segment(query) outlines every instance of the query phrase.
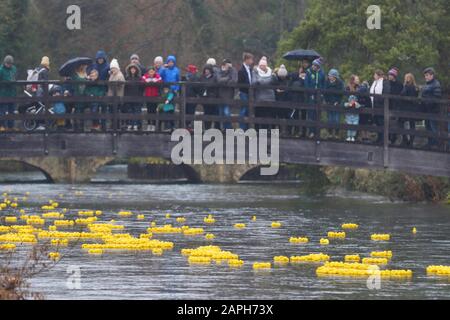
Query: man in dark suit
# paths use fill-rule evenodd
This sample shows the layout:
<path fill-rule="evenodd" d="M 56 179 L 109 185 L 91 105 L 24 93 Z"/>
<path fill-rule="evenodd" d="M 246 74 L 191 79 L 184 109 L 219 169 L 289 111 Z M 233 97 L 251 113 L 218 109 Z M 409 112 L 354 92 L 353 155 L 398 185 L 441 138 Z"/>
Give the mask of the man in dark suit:
<path fill-rule="evenodd" d="M 238 84 L 242 84 L 251 85 L 252 83 L 252 72 L 254 61 L 254 56 L 249 53 L 243 53 L 243 64 L 241 68 L 238 73 Z M 246 88 L 240 88 L 240 101 L 249 101 L 249 90 Z M 241 107 L 240 117 L 245 118 L 243 117 L 248 117 L 249 113 L 249 109 L 248 105 L 246 105 Z M 248 128 L 248 124 L 242 123 L 240 125 L 240 129 L 247 130 Z"/>

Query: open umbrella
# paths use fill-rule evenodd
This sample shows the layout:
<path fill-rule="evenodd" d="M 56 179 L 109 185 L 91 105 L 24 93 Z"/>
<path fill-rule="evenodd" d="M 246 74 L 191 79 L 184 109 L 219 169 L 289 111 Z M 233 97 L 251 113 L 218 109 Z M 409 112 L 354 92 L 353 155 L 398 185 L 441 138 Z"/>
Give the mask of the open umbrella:
<path fill-rule="evenodd" d="M 309 60 L 313 60 L 317 59 L 321 57 L 321 55 L 314 50 L 309 50 L 299 49 L 287 53 L 282 57 L 285 59 L 291 61 L 300 61 L 305 59 Z"/>
<path fill-rule="evenodd" d="M 77 67 L 81 65 L 91 65 L 94 61 L 90 58 L 82 57 L 79 57 L 72 59 L 63 64 L 59 70 L 59 75 L 63 77 L 70 77 L 74 72 Z"/>

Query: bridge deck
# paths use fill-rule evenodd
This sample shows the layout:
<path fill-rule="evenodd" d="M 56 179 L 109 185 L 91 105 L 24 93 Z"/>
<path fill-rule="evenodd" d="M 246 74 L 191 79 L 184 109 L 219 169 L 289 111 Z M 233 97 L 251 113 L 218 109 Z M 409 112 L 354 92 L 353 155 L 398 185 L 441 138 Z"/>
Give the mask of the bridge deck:
<path fill-rule="evenodd" d="M 0 97 L 0 103 L 14 103 L 18 105 L 20 113 L 0 116 L 0 121 L 15 121 L 16 130 L 0 133 L 0 158 L 57 157 L 170 157 L 174 143 L 163 129 L 165 122 L 173 122 L 175 128 L 189 128 L 193 121 L 200 121 L 207 127 L 214 123 L 216 128 L 223 129 L 226 123 L 230 123 L 235 127 L 245 124 L 254 129 L 277 128 L 281 130 L 280 151 L 280 162 L 305 164 L 346 166 L 360 168 L 388 169 L 420 174 L 450 177 L 450 162 L 448 125 L 450 121 L 448 100 L 428 100 L 385 95 L 375 97 L 385 102 L 382 108 L 345 109 L 341 106 L 329 106 L 323 101 L 322 96 L 336 91 L 269 86 L 259 87 L 236 85 L 224 86 L 236 90 L 244 88 L 249 89 L 249 101 L 233 99 L 187 96 L 189 86 L 215 87 L 207 84 L 181 83 L 181 92 L 175 101 L 177 108 L 175 114 L 153 113 L 134 114 L 123 112 L 123 107 L 131 104 L 145 107 L 149 103 L 162 103 L 163 98 L 133 97 L 49 97 L 47 84 L 56 82 L 37 82 L 44 87 L 44 96 L 39 98 L 43 108 L 38 112 L 26 112 L 28 106 L 37 105 L 38 98 L 21 96 L 10 98 Z M 324 115 L 331 110 L 342 114 L 363 114 L 383 120 L 382 125 L 348 125 L 344 123 L 329 123 L 319 116 L 316 121 L 299 116 L 307 111 L 312 111 L 319 115 Z M 248 116 L 242 118 L 238 116 L 227 117 L 216 115 L 188 114 L 188 105 L 207 107 L 228 104 L 239 111 L 242 106 L 248 106 Z M 263 89 L 281 89 L 300 94 L 305 98 L 297 101 L 281 102 L 256 101 L 254 97 L 255 91 Z M 100 113 L 94 113 L 54 115 L 51 111 L 52 103 L 63 101 L 67 106 L 99 104 L 107 111 Z M 381 143 L 376 144 L 372 140 L 365 143 L 346 143 L 346 130 L 365 131 L 375 136 L 384 135 Z M 418 129 L 413 130 L 400 127 L 395 119 L 401 118 L 416 121 L 435 121 L 438 127 L 437 131 Z M 390 108 L 393 101 L 407 101 L 418 106 L 439 105 L 439 111 L 428 113 Z M 392 144 L 389 137 L 407 135 L 416 137 L 421 142 L 404 149 Z M 130 121 L 145 124 L 150 121 L 156 126 L 156 132 L 148 132 L 144 124 L 139 130 L 130 132 L 121 125 Z M 329 140 L 319 133 L 327 129 L 337 129 L 341 131 L 341 141 Z M 88 127 L 94 120 L 101 121 L 105 126 L 98 132 L 91 132 Z M 44 131 L 26 130 L 24 123 L 42 124 Z M 56 128 L 56 120 L 63 120 L 77 128 Z M 311 138 L 299 138 L 305 129 L 316 131 L 316 136 Z M 421 149 L 430 138 L 437 142 L 433 149 Z M 316 97 L 315 103 L 306 103 L 311 96 Z M 22 87 L 30 83 L 16 82 L 16 86 Z M 270 107 L 272 114 L 260 113 Z M 339 92 L 344 97 L 351 93 Z M 279 116 L 291 113 L 295 116 Z M 371 95 L 356 94 L 362 97 Z"/>

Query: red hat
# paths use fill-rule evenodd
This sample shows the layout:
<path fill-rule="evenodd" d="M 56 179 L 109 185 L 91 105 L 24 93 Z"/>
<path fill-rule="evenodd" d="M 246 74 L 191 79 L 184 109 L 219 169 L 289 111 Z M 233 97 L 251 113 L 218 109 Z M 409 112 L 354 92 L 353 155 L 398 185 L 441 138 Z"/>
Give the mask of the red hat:
<path fill-rule="evenodd" d="M 187 72 L 194 74 L 198 72 L 198 70 L 197 66 L 190 64 L 192 65 L 188 65 L 186 69 Z"/>

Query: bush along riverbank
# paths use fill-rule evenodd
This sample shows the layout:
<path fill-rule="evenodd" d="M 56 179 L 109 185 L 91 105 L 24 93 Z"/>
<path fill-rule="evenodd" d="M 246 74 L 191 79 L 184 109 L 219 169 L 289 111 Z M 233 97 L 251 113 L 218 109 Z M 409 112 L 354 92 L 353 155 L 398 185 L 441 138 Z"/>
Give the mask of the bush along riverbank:
<path fill-rule="evenodd" d="M 402 173 L 378 170 L 355 169 L 331 167 L 326 167 L 321 170 L 328 179 L 331 186 L 342 187 L 354 191 L 370 193 L 384 196 L 394 200 L 399 200 L 411 202 L 446 202 L 450 204 L 450 179 L 426 176 L 411 175 Z"/>

